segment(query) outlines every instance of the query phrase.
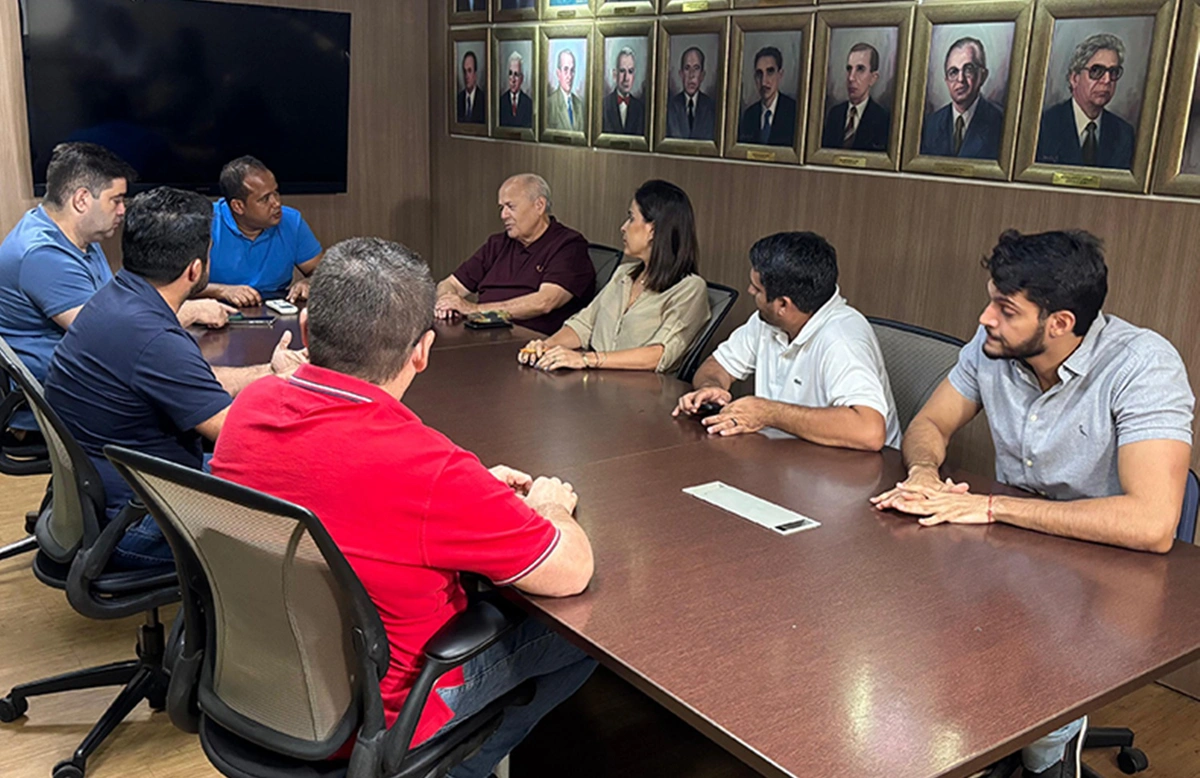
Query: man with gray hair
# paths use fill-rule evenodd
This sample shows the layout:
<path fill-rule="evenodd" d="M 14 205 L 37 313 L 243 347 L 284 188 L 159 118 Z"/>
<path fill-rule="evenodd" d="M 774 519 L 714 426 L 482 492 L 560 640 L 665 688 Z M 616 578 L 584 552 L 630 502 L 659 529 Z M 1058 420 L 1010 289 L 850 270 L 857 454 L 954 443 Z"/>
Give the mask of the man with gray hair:
<path fill-rule="evenodd" d="M 1131 169 L 1135 142 L 1135 131 L 1129 122 L 1105 108 L 1115 95 L 1117 84 L 1124 71 L 1125 45 L 1117 36 L 1105 32 L 1090 36 L 1076 46 L 1066 75 L 1072 97 L 1045 110 L 1040 123 L 1036 161 L 1041 163 L 1122 169 Z"/>
<path fill-rule="evenodd" d="M 569 484 L 499 466 L 486 470 L 477 458 L 423 423 L 403 402 L 406 391 L 432 358 L 434 283 L 425 262 L 404 246 L 376 238 L 353 238 L 331 247 L 314 274 L 309 305 L 301 314 L 300 327 L 312 360 L 288 379 L 258 381 L 241 393 L 228 413 L 212 463 L 213 474 L 301 505 L 316 513 L 376 604 L 390 643 L 390 663 L 381 685 L 387 723 L 394 723 L 420 669 L 424 645 L 468 604 L 459 571 L 469 571 L 538 596 L 570 596 L 584 591 L 593 573 L 593 555 L 588 538 L 572 516 L 578 498 Z M 594 661 L 533 619 L 527 619 L 474 659 L 441 677 L 428 698 L 414 734 L 414 746 L 452 727 L 526 680 L 536 680 L 533 700 L 505 711 L 503 722 L 475 756 L 453 770 L 454 778 L 484 778 L 546 713 L 573 693 L 594 670 Z"/>
<path fill-rule="evenodd" d="M 980 93 L 989 76 L 985 48 L 982 41 L 973 37 L 962 37 L 952 43 L 947 52 L 942 66 L 945 83 L 951 102 L 925 118 L 920 151 L 921 155 L 928 155 L 997 160 L 1004 126 L 1004 111 Z"/>
<path fill-rule="evenodd" d="M 517 51 L 513 51 L 507 61 L 507 80 L 508 88 L 501 96 L 498 108 L 499 126 L 533 128 L 533 107 L 531 97 L 522 90 L 525 77 L 523 66 L 523 56 Z"/>
<path fill-rule="evenodd" d="M 447 319 L 478 312 L 500 311 L 522 325 L 546 334 L 557 332 L 565 320 L 585 306 L 595 294 L 595 269 L 590 259 L 587 241 L 581 234 L 561 224 L 551 214 L 550 188 L 542 177 L 528 173 L 513 176 L 505 181 L 499 191 L 500 214 L 505 230 L 492 236 L 468 259 L 437 286 L 436 317 Z M 477 303 L 466 299 L 471 294 L 477 295 Z"/>
<path fill-rule="evenodd" d="M 636 55 L 631 47 L 625 46 L 618 52 L 613 73 L 614 90 L 604 98 L 602 106 L 602 133 L 629 135 L 645 135 L 645 102 L 632 94 L 636 77 Z"/>
<path fill-rule="evenodd" d="M 556 71 L 557 85 L 548 95 L 546 122 L 547 129 L 583 132 L 587 125 L 585 104 L 573 90 L 576 71 L 575 54 L 569 49 L 565 48 L 558 53 Z"/>

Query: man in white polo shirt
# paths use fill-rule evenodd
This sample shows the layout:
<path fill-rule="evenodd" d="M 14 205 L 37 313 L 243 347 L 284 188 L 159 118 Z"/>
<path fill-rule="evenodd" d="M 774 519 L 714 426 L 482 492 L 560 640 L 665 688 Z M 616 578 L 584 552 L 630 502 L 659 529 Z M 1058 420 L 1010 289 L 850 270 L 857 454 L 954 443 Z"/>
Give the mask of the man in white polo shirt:
<path fill-rule="evenodd" d="M 900 429 L 881 350 L 869 322 L 838 293 L 836 250 L 822 237 L 810 232 L 787 232 L 763 238 L 750 249 L 750 291 L 758 309 L 698 370 L 692 383 L 696 390 L 681 396 L 673 415 L 696 413 L 705 402 L 721 406 L 720 412 L 702 419 L 710 434 L 725 436 L 756 432 L 769 426 L 818 444 L 868 450 L 900 445 Z M 734 381 L 748 378 L 755 374 L 755 395 L 733 400 L 729 390 Z"/>

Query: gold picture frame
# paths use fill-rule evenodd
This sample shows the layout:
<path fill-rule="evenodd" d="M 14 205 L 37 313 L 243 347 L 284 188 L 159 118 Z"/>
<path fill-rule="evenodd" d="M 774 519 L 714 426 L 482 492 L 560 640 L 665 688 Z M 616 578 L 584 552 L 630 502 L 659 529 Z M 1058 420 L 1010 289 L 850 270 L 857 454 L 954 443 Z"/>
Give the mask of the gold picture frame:
<path fill-rule="evenodd" d="M 903 171 L 1005 181 L 1012 179 L 1012 169 L 1033 14 L 1033 0 L 1000 0 L 996 2 L 931 3 L 917 8 L 914 26 L 906 122 L 901 166 Z M 1006 54 L 1006 82 L 999 90 L 1004 102 L 997 113 L 995 103 L 980 90 L 968 110 L 975 133 L 969 130 L 962 149 L 966 155 L 955 155 L 953 146 L 941 146 L 949 140 L 948 131 L 927 133 L 926 121 L 952 109 L 950 102 L 934 113 L 928 113 L 927 95 L 931 55 L 942 59 L 945 50 L 931 51 L 936 26 L 955 30 L 951 38 L 961 38 L 973 24 L 988 25 L 993 33 L 997 23 L 1012 26 L 1009 52 L 983 51 L 987 67 L 982 86 L 1005 62 L 999 55 Z M 982 47 L 989 36 L 982 30 L 972 31 Z M 986 150 L 995 147 L 995 158 Z"/>
<path fill-rule="evenodd" d="M 808 80 L 813 42 L 813 11 L 796 13 L 731 17 L 729 75 L 726 93 L 725 157 L 730 158 L 796 164 L 802 160 L 806 127 L 805 108 L 808 104 Z M 750 139 L 743 120 L 754 123 L 754 127 L 765 126 L 764 109 L 753 111 L 762 104 L 757 100 L 744 110 L 752 116 L 744 117 L 742 93 L 745 87 L 744 71 L 747 37 L 760 39 L 756 46 L 767 44 L 774 45 L 773 39 L 778 39 L 777 54 L 783 55 L 784 63 L 780 65 L 786 81 L 781 84 L 775 104 L 776 120 L 772 122 L 771 133 L 783 127 L 779 122 L 788 120 L 783 101 L 792 100 L 790 109 L 792 128 L 790 143 L 784 144 L 780 139 L 764 143 L 757 139 Z M 793 51 L 785 37 L 788 33 L 801 36 L 795 53 L 796 62 L 794 77 L 787 77 L 790 71 L 786 63 Z M 794 86 L 795 98 L 788 98 L 783 86 Z"/>
<path fill-rule="evenodd" d="M 534 21 L 538 20 L 540 0 L 492 0 L 492 21 L 499 22 Z M 510 2 L 515 6 L 520 3 L 520 7 L 504 8 L 505 4 Z"/>
<path fill-rule="evenodd" d="M 658 13 L 658 0 L 596 0 L 595 14 L 597 18 L 610 17 L 652 16 Z"/>
<path fill-rule="evenodd" d="M 648 151 L 652 134 L 655 103 L 655 91 L 657 23 L 652 19 L 621 21 L 597 21 L 593 40 L 592 95 L 592 133 L 594 146 L 625 150 Z M 645 39 L 645 52 L 638 52 L 637 47 L 629 46 L 634 52 L 634 72 L 642 71 L 640 106 L 641 134 L 613 131 L 613 125 L 620 129 L 619 113 L 613 122 L 608 119 L 609 88 L 607 78 L 610 66 L 606 43 L 611 39 Z M 636 102 L 627 107 L 626 122 L 630 119 L 629 111 L 638 107 Z M 638 100 L 636 92 L 631 89 L 631 100 Z M 635 77 L 634 86 L 636 91 L 637 81 Z"/>
<path fill-rule="evenodd" d="M 661 0 L 660 14 L 682 14 L 726 10 L 731 7 L 731 0 Z"/>
<path fill-rule="evenodd" d="M 516 26 L 512 27 L 495 27 L 491 28 L 492 105 L 490 126 L 492 137 L 514 140 L 536 141 L 541 101 L 541 78 L 538 55 L 538 34 L 536 26 Z M 513 105 L 511 99 L 502 105 L 502 98 L 511 93 L 508 81 L 508 61 L 514 50 L 521 54 L 523 78 L 519 92 L 529 98 L 528 109 L 524 108 L 524 102 L 517 98 L 518 106 L 509 114 L 505 114 L 504 109 Z M 520 47 L 509 45 L 513 43 L 526 44 Z"/>
<path fill-rule="evenodd" d="M 1116 0 L 1100 5 L 1088 0 L 1039 0 L 1035 13 L 1015 166 L 1016 180 L 1064 186 L 1144 193 L 1148 188 L 1150 168 L 1163 93 L 1177 0 Z M 1047 109 L 1043 104 L 1047 94 L 1048 69 L 1052 58 L 1061 59 L 1064 54 L 1051 51 L 1057 24 L 1081 20 L 1096 20 L 1102 32 L 1118 22 L 1105 22 L 1114 17 L 1121 19 L 1144 17 L 1153 21 L 1141 23 L 1152 31 L 1144 68 L 1145 76 L 1141 97 L 1130 102 L 1139 108 L 1136 124 L 1118 116 L 1119 125 L 1104 117 L 1117 115 L 1104 107 L 1100 125 L 1100 151 L 1114 161 L 1129 157 L 1129 166 L 1089 165 L 1069 161 L 1080 154 L 1079 148 L 1059 138 L 1070 137 L 1071 120 L 1056 121 L 1056 117 L 1067 116 L 1071 108 L 1059 108 L 1074 100 L 1068 90 L 1066 100 Z M 1110 145 L 1130 132 L 1135 133 L 1133 138 L 1111 153 L 1105 150 L 1106 135 Z M 1045 121 L 1048 128 L 1066 124 L 1067 131 L 1048 132 L 1043 140 L 1042 126 Z"/>
<path fill-rule="evenodd" d="M 729 20 L 728 15 L 690 19 L 677 17 L 660 21 L 658 27 L 658 56 L 654 127 L 654 149 L 658 152 L 717 157 L 721 153 L 723 139 Z M 676 95 L 670 93 L 672 83 L 671 71 L 680 64 L 673 55 L 672 40 L 676 36 L 696 43 L 715 44 L 716 51 L 704 54 L 702 83 L 696 94 L 693 115 L 695 129 L 683 129 L 683 90 L 676 94 L 681 98 L 677 105 L 673 102 Z M 703 90 L 711 76 L 714 80 L 716 97 Z M 710 120 L 712 140 L 700 137 L 708 129 Z M 691 45 L 676 53 L 681 57 Z"/>
<path fill-rule="evenodd" d="M 489 32 L 487 28 L 478 27 L 463 29 L 453 29 L 449 30 L 447 50 L 448 59 L 449 133 L 454 134 L 488 136 L 492 103 L 488 96 L 492 90 L 488 80 L 491 65 Z M 476 69 L 476 94 L 473 101 L 466 100 L 465 89 L 460 90 L 459 75 L 464 69 L 464 60 L 468 52 L 474 54 Z M 464 47 L 459 44 L 479 43 L 483 54 L 476 50 L 463 51 Z M 470 102 L 470 113 L 480 120 L 463 119 Z M 460 95 L 465 98 L 460 102 Z M 482 68 L 482 78 L 479 72 Z"/>
<path fill-rule="evenodd" d="M 1162 129 L 1155 163 L 1153 191 L 1158 194 L 1200 197 L 1200 107 L 1197 103 L 1200 93 L 1196 88 L 1197 64 L 1200 57 L 1200 0 L 1184 0 L 1180 15 L 1171 70 L 1171 75 L 1162 120 Z"/>
<path fill-rule="evenodd" d="M 546 78 L 541 94 L 541 108 L 539 120 L 540 140 L 546 142 L 586 146 L 590 140 L 591 96 L 590 65 L 594 43 L 593 24 L 587 23 L 542 24 L 539 28 L 539 59 L 542 64 L 541 77 Z M 560 52 L 569 52 L 574 62 L 574 77 L 569 98 L 573 110 L 568 113 L 564 107 L 568 102 L 559 98 L 560 87 L 554 75 Z M 577 46 L 567 46 L 558 51 L 554 50 L 556 41 L 582 41 L 585 50 L 580 53 Z M 573 120 L 578 129 L 568 129 L 567 123 Z"/>
<path fill-rule="evenodd" d="M 811 7 L 817 4 L 817 0 L 734 0 L 733 7 L 738 10 L 749 9 L 762 9 L 769 8 L 781 10 L 794 7 Z"/>
<path fill-rule="evenodd" d="M 493 0 L 448 0 L 448 15 L 449 23 L 453 25 L 488 23 Z M 469 7 L 473 4 L 479 7 L 473 10 Z M 466 6 L 464 10 L 459 9 L 459 5 Z"/>
<path fill-rule="evenodd" d="M 829 11 L 818 11 L 815 19 L 814 39 L 805 162 L 811 164 L 896 171 L 899 167 L 913 19 L 913 6 Z M 889 82 L 893 89 L 885 123 L 878 109 L 882 107 L 872 90 L 870 96 L 877 109 L 871 113 L 869 104 L 865 109 L 851 147 L 847 148 L 823 143 L 827 128 L 831 137 L 838 135 L 834 125 L 851 124 L 846 110 L 849 100 L 826 106 L 830 70 L 831 40 L 839 30 L 863 30 L 877 37 L 886 28 L 895 28 L 895 54 Z M 886 143 L 880 143 L 880 133 L 885 125 L 887 129 Z M 850 53 L 847 49 L 837 54 L 840 59 Z M 835 114 L 839 112 L 846 118 L 840 122 Z M 879 67 L 883 68 L 884 58 L 881 54 Z M 871 36 L 851 35 L 860 39 Z M 864 148 L 860 142 L 869 141 Z M 876 118 L 868 119 L 868 112 Z"/>
<path fill-rule="evenodd" d="M 554 5 L 554 0 L 538 0 L 540 19 L 548 21 L 563 21 L 579 19 L 589 19 L 595 15 L 595 7 L 600 0 L 585 0 L 581 2 L 574 2 L 569 5 L 561 6 Z"/>

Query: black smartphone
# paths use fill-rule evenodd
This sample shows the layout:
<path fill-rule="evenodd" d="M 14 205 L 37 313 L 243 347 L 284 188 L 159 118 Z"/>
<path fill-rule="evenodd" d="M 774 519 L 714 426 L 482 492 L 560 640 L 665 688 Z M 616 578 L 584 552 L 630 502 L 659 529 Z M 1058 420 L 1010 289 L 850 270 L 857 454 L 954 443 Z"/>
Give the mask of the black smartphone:
<path fill-rule="evenodd" d="M 483 313 L 469 314 L 466 318 L 464 323 L 466 327 L 473 329 L 511 328 L 514 324 L 506 317 L 494 312 Z"/>
<path fill-rule="evenodd" d="M 247 316 L 239 312 L 229 315 L 228 320 L 228 325 L 261 326 L 272 326 L 277 317 L 271 315 L 251 316 Z"/>

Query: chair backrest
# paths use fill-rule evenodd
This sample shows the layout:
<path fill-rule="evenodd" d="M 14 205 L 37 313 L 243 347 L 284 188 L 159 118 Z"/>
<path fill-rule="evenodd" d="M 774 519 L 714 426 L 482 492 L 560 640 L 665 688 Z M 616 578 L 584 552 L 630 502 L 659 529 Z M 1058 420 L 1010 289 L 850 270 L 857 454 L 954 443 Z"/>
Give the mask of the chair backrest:
<path fill-rule="evenodd" d="M 952 336 L 909 324 L 881 318 L 868 317 L 880 346 L 891 386 L 901 429 L 906 429 L 911 421 L 954 366 L 964 342 Z"/>
<path fill-rule="evenodd" d="M 709 321 L 695 339 L 682 360 L 676 374 L 681 381 L 690 382 L 701 363 L 707 345 L 737 300 L 739 293 L 733 288 L 712 282 L 707 282 L 707 292 L 710 309 Z"/>
<path fill-rule="evenodd" d="M 0 369 L 25 396 L 46 442 L 52 470 L 53 509 L 44 513 L 35 531 L 40 550 L 56 562 L 69 563 L 81 545 L 90 545 L 99 536 L 99 522 L 105 506 L 105 495 L 102 482 L 93 464 L 47 402 L 41 385 L 7 343 L 0 337 Z"/>
<path fill-rule="evenodd" d="M 590 243 L 588 247 L 588 252 L 595 269 L 596 278 L 595 283 L 595 288 L 598 293 L 609 281 L 623 258 L 623 251 L 605 245 Z"/>
<path fill-rule="evenodd" d="M 1189 543 L 1194 543 L 1197 517 L 1197 513 L 1200 508 L 1200 480 L 1195 471 L 1189 469 L 1180 521 L 1176 533 L 1176 538 Z"/>
<path fill-rule="evenodd" d="M 159 524 L 173 551 L 184 595 L 185 645 L 203 651 L 196 692 L 200 710 L 219 725 L 266 748 L 301 759 L 323 759 L 335 752 L 357 728 L 364 711 L 363 691 L 378 702 L 380 680 L 388 665 L 388 644 L 382 624 L 363 586 L 316 516 L 306 509 L 230 482 L 138 452 L 109 445 L 104 451 Z"/>

